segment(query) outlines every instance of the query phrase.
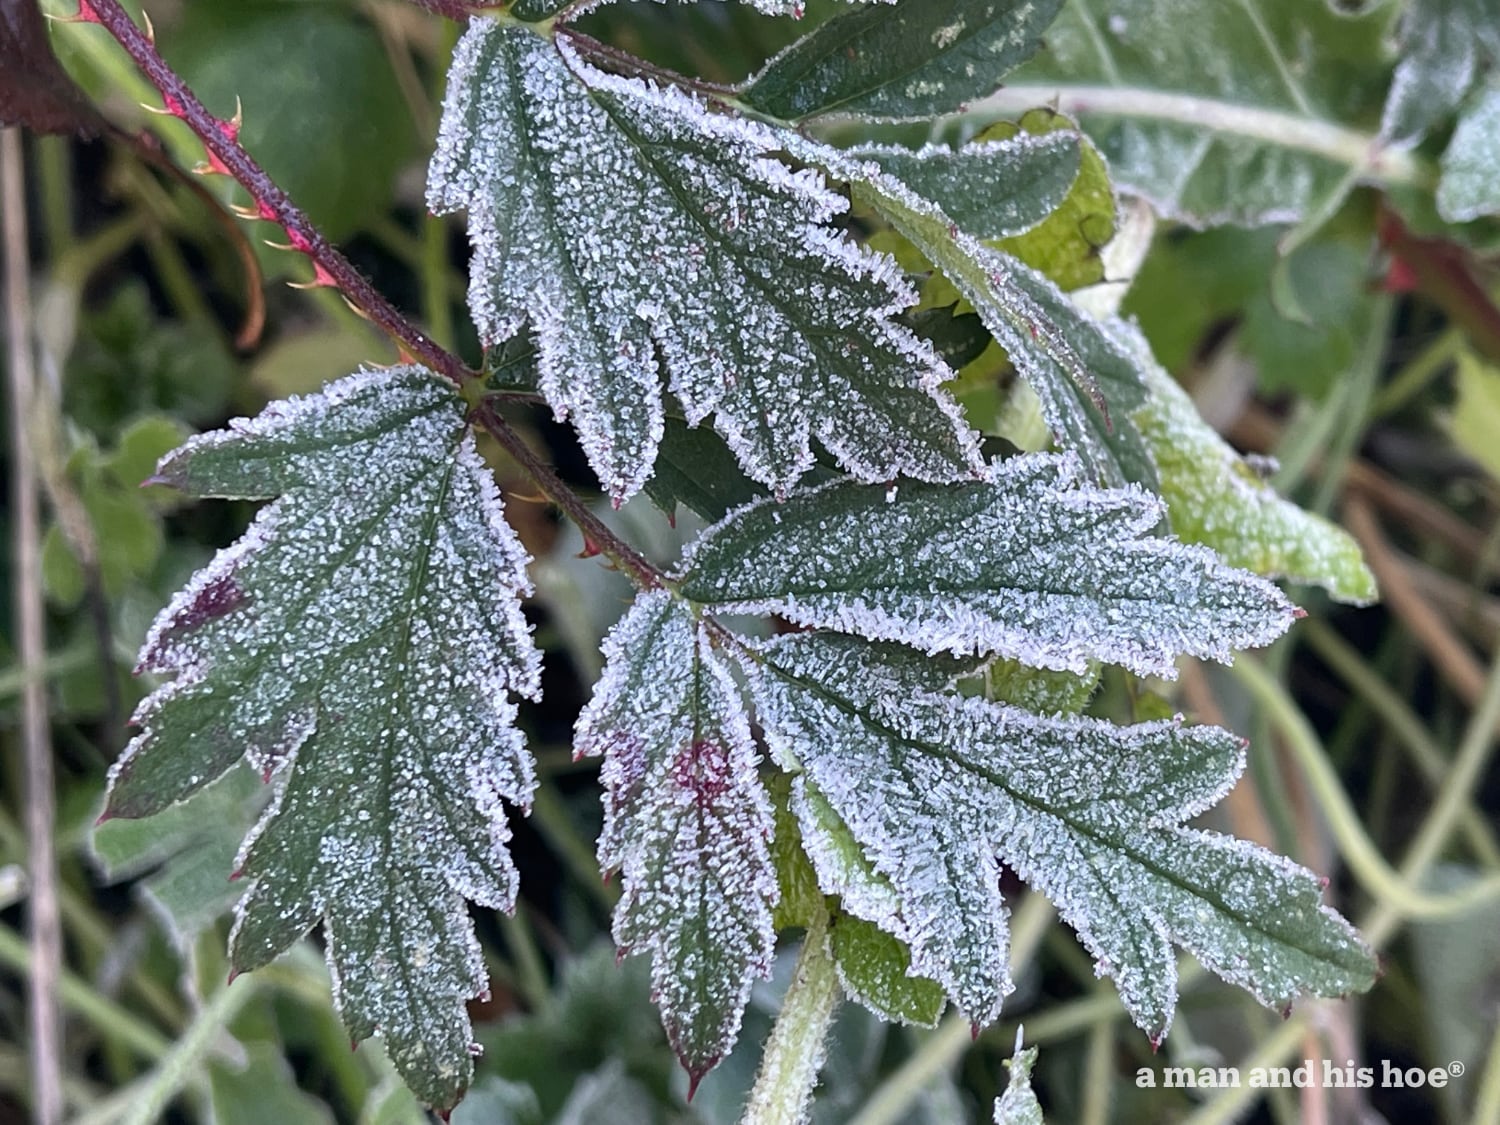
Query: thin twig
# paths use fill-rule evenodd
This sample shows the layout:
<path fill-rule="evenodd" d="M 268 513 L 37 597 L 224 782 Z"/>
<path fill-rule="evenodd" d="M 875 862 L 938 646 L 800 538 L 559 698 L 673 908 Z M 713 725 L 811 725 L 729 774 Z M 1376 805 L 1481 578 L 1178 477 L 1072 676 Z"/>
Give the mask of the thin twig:
<path fill-rule="evenodd" d="M 14 552 L 14 596 L 20 664 L 26 678 L 22 702 L 22 729 L 27 783 L 26 824 L 30 888 L 28 917 L 32 963 L 29 981 L 32 1118 L 36 1125 L 56 1125 L 63 1115 L 61 1016 L 57 990 L 61 969 L 61 937 L 54 844 L 55 801 L 44 675 L 46 657 L 41 586 L 39 506 L 36 475 L 26 431 L 35 391 L 23 151 L 19 130 L 7 128 L 0 137 L 0 196 L 3 200 L 7 333 L 9 341 L 9 403 L 12 461 L 11 533 Z"/>
<path fill-rule="evenodd" d="M 1385 604 L 1406 626 L 1443 678 L 1469 707 L 1476 706 L 1484 689 L 1485 674 L 1482 666 L 1471 650 L 1420 592 L 1403 562 L 1388 544 L 1371 507 L 1362 497 L 1349 497 L 1344 506 L 1344 521 L 1359 543 L 1380 586 Z"/>

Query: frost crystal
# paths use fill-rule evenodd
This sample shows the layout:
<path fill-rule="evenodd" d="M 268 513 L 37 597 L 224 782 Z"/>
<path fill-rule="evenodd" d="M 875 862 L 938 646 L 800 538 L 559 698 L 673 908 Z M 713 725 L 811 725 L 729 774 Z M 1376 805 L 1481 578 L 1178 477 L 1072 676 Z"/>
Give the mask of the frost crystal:
<path fill-rule="evenodd" d="M 814 437 L 857 477 L 878 481 L 904 475 L 934 481 L 970 478 L 979 468 L 976 441 L 940 382 L 950 374 L 928 345 L 890 318 L 915 300 L 888 259 L 863 251 L 827 224 L 847 206 L 813 171 L 793 172 L 775 158 L 781 135 L 744 120 L 713 114 L 687 94 L 597 72 L 559 38 L 555 46 L 525 28 L 477 18 L 457 48 L 427 197 L 434 213 L 467 209 L 474 250 L 469 304 L 484 340 L 496 345 L 530 324 L 540 349 L 540 387 L 560 417 L 571 415 L 592 465 L 616 501 L 631 496 L 649 477 L 663 429 L 663 380 L 695 425 L 710 417 L 752 478 L 783 492 L 812 464 Z"/>
<path fill-rule="evenodd" d="M 592 701 L 579 720 L 575 745 L 578 755 L 604 755 L 605 819 L 598 849 L 602 868 L 622 870 L 624 895 L 617 910 L 613 933 L 622 952 L 651 952 L 654 988 L 673 1047 L 696 1082 L 725 1056 L 735 1041 L 753 980 L 768 975 L 773 947 L 772 913 L 778 885 L 769 854 L 774 815 L 757 773 L 758 759 L 738 687 L 687 605 L 663 590 L 643 595 L 605 641 L 606 668 Z"/>
<path fill-rule="evenodd" d="M 1224 565 L 1210 551 L 1148 536 L 1162 517 L 1161 503 L 1138 489 L 1103 490 L 1079 485 L 1074 458 L 1035 454 L 998 464 L 987 482 L 945 486 L 904 483 L 894 490 L 844 481 L 799 492 L 782 505 L 767 500 L 738 510 L 704 535 L 685 562 L 682 595 L 724 613 L 778 614 L 795 623 L 908 644 L 931 653 L 1001 655 L 1032 667 L 1083 673 L 1094 659 L 1123 666 L 1137 672 L 1172 677 L 1178 654 L 1226 660 L 1234 649 L 1262 646 L 1281 636 L 1296 611 L 1275 586 Z"/>
<path fill-rule="evenodd" d="M 254 882 L 239 908 L 230 948 L 236 972 L 265 965 L 322 919 L 340 1012 L 356 1041 L 377 1033 L 416 1094 L 440 1109 L 458 1101 L 472 1073 L 466 1000 L 483 990 L 487 978 L 463 900 L 509 909 L 517 891 L 503 801 L 528 806 L 535 783 L 510 694 L 537 696 L 541 663 L 519 605 L 529 591 L 524 550 L 504 520 L 499 494 L 464 424 L 464 404 L 442 380 L 424 368 L 407 367 L 350 376 L 320 394 L 271 405 L 259 416 L 197 438 L 163 460 L 158 476 L 195 496 L 271 499 L 239 543 L 221 552 L 158 616 L 141 655 L 141 669 L 177 677 L 145 700 L 134 717 L 141 730 L 111 772 L 106 816 L 148 817 L 206 785 L 244 756 L 276 784 L 275 800 L 240 851 L 240 871 Z"/>
<path fill-rule="evenodd" d="M 1240 741 L 1223 730 L 1165 722 L 1121 728 L 1090 718 L 1046 718 L 942 689 L 926 658 L 910 650 L 829 634 L 811 634 L 765 643 L 746 669 L 768 744 L 779 765 L 798 774 L 793 797 L 810 857 L 826 891 L 841 881 L 853 845 L 894 892 L 895 906 L 867 896 L 845 897 L 842 906 L 908 943 L 913 973 L 936 979 L 971 1020 L 992 1021 L 1011 986 L 1006 969 L 1006 911 L 998 889 L 1002 861 L 1057 904 L 1139 1025 L 1157 1037 L 1166 1034 L 1176 1002 L 1175 942 L 1187 948 L 1212 970 L 1270 1004 L 1284 1004 L 1304 990 L 1331 996 L 1371 984 L 1375 963 L 1347 923 L 1323 905 L 1314 875 L 1247 843 L 1181 826 L 1221 798 L 1244 765 Z M 836 813 L 850 840 L 830 849 L 826 818 L 811 824 L 806 809 L 819 799 Z"/>

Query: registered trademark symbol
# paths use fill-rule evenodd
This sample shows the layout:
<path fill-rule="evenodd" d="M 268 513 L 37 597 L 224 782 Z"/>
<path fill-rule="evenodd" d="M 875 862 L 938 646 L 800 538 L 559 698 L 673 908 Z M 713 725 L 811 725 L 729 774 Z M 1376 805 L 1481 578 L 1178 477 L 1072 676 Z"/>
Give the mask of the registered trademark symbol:
<path fill-rule="evenodd" d="M 1461 1077 L 1465 1072 L 1465 1064 L 1461 1061 L 1455 1061 L 1450 1063 L 1448 1069 L 1450 1074 L 1454 1077 Z"/>

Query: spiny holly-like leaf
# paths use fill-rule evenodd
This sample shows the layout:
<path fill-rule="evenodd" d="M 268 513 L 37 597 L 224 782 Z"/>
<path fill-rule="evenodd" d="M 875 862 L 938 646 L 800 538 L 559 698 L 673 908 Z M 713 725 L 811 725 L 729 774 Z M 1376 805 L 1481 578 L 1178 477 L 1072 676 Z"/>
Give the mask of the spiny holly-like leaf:
<path fill-rule="evenodd" d="M 518 601 L 528 590 L 525 553 L 503 518 L 500 497 L 464 423 L 464 404 L 447 384 L 426 369 L 405 367 L 351 376 L 318 395 L 274 404 L 258 417 L 194 439 L 162 462 L 158 476 L 195 497 L 270 499 L 245 536 L 203 569 L 157 618 L 141 656 L 141 669 L 177 678 L 145 700 L 134 718 L 141 730 L 111 772 L 106 817 L 149 816 L 202 787 L 243 757 L 277 784 L 274 804 L 241 849 L 240 871 L 254 882 L 240 905 L 230 951 L 236 972 L 265 965 L 322 919 L 338 1005 L 354 1040 L 381 1033 L 393 1060 L 419 1097 L 438 1108 L 455 1105 L 471 1077 L 470 1029 L 463 1003 L 484 989 L 487 977 L 463 900 L 510 909 L 517 891 L 502 800 L 525 807 L 535 784 L 509 694 L 539 691 L 539 661 Z"/>
<path fill-rule="evenodd" d="M 768 975 L 774 943 L 772 912 L 777 896 L 777 880 L 770 854 L 773 823 L 771 805 L 757 774 L 758 758 L 741 698 L 730 671 L 685 603 L 662 590 L 643 595 L 605 641 L 606 668 L 592 700 L 578 722 L 575 746 L 578 755 L 604 755 L 605 821 L 598 848 L 602 868 L 622 871 L 624 894 L 615 915 L 614 936 L 622 952 L 650 952 L 653 963 L 653 987 L 672 1046 L 696 1083 L 733 1047 L 753 980 Z"/>
<path fill-rule="evenodd" d="M 1071 192 L 1080 172 L 1082 139 L 1076 132 L 1055 132 L 1045 136 L 1020 135 L 1001 140 L 984 140 L 955 149 L 942 145 L 929 145 L 916 151 L 895 146 L 864 146 L 851 151 L 851 156 L 874 164 L 941 208 L 946 215 L 965 230 L 982 239 L 998 239 L 1034 228 L 1053 214 Z"/>
<path fill-rule="evenodd" d="M 1135 417 L 1151 446 L 1160 473 L 1162 495 L 1174 533 L 1184 541 L 1209 546 L 1227 563 L 1264 576 L 1323 586 L 1336 600 L 1363 605 L 1378 599 L 1376 582 L 1352 537 L 1334 524 L 1283 499 L 1204 421 L 1188 395 L 1167 372 L 1151 360 L 1146 341 L 1138 338 L 1138 348 L 1151 397 Z"/>
<path fill-rule="evenodd" d="M 870 909 L 870 900 L 846 900 L 845 906 L 909 944 L 913 972 L 935 979 L 971 1020 L 993 1021 L 1011 984 L 1006 969 L 1006 909 L 998 888 L 1002 861 L 1052 900 L 1094 956 L 1100 973 L 1112 977 L 1132 1018 L 1158 1040 L 1167 1031 L 1176 1003 L 1175 943 L 1186 947 L 1208 968 L 1269 1004 L 1284 1005 L 1303 992 L 1334 996 L 1372 984 L 1376 965 L 1349 925 L 1321 903 L 1319 882 L 1312 874 L 1249 844 L 1182 826 L 1221 798 L 1244 766 L 1241 742 L 1223 730 L 1165 721 L 1121 728 L 1094 719 L 1043 717 L 935 687 L 930 660 L 910 650 L 832 634 L 809 634 L 764 643 L 746 669 L 768 745 L 779 765 L 797 773 L 797 794 L 820 793 L 897 899 L 896 909 Z M 803 824 L 808 853 L 819 873 L 838 861 Z"/>
<path fill-rule="evenodd" d="M 705 534 L 690 554 L 680 588 L 683 596 L 725 612 L 775 613 L 794 623 L 909 644 L 931 653 L 998 654 L 1038 667 L 1084 673 L 1094 659 L 1119 664 L 1143 674 L 1172 676 L 1178 654 L 1226 660 L 1235 649 L 1267 645 L 1290 626 L 1295 610 L 1275 586 L 1224 565 L 1209 551 L 1146 536 L 1163 515 L 1158 501 L 1139 490 L 1103 490 L 1079 485 L 1075 459 L 1037 454 L 1000 463 L 986 482 L 942 487 L 912 483 L 886 488 L 845 481 L 802 491 L 784 503 L 762 502 L 738 511 Z"/>
<path fill-rule="evenodd" d="M 1106 328 L 1087 316 L 1047 278 L 961 229 L 941 208 L 875 163 L 788 135 L 783 144 L 802 159 L 821 165 L 853 183 L 857 197 L 871 205 L 937 269 L 968 302 L 1038 396 L 1046 422 L 1061 445 L 1077 452 L 1095 478 L 1108 485 L 1136 483 L 1155 489 L 1155 467 L 1129 412 L 1144 403 L 1144 391 L 1136 364 Z"/>
<path fill-rule="evenodd" d="M 663 378 L 694 425 L 710 416 L 753 479 L 784 491 L 812 464 L 814 436 L 852 473 L 870 481 L 904 474 L 931 481 L 971 477 L 978 465 L 975 440 L 940 383 L 949 372 L 926 345 L 891 317 L 915 301 L 887 259 L 861 250 L 826 224 L 847 205 L 811 171 L 793 173 L 773 158 L 780 134 L 740 119 L 712 114 L 688 95 L 595 71 L 560 38 L 555 46 L 524 28 L 476 19 L 455 53 L 439 146 L 431 171 L 428 203 L 437 212 L 468 208 L 474 245 L 470 305 L 484 340 L 499 344 L 530 321 L 540 352 L 540 387 L 559 415 L 572 415 L 591 463 L 617 502 L 635 493 L 650 476 L 663 426 Z"/>
<path fill-rule="evenodd" d="M 897 0 L 889 10 L 874 4 L 832 19 L 773 59 L 744 91 L 745 100 L 756 109 L 789 120 L 835 112 L 898 119 L 927 117 L 959 110 L 969 100 L 993 91 L 1006 73 L 1029 57 L 1040 44 L 1041 36 L 1061 8 L 1061 0 Z"/>

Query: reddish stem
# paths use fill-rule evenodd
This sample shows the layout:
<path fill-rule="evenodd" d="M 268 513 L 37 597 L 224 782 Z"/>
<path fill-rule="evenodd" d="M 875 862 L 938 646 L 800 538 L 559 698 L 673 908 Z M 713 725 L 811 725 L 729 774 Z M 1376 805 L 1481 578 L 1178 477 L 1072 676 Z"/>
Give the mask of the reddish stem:
<path fill-rule="evenodd" d="M 101 24 L 116 39 L 161 94 L 168 112 L 184 121 L 203 142 L 215 170 L 222 168 L 249 192 L 259 218 L 283 226 L 292 248 L 305 254 L 314 265 L 317 281 L 337 286 L 357 309 L 404 347 L 412 356 L 459 385 L 480 377 L 457 356 L 436 343 L 390 303 L 316 227 L 238 141 L 238 121 L 220 119 L 209 113 L 183 79 L 162 59 L 150 37 L 137 26 L 116 0 L 84 0 L 83 20 Z M 665 575 L 604 524 L 586 504 L 498 413 L 492 403 L 482 401 L 474 412 L 475 417 L 594 545 L 644 590 L 661 586 Z M 432 10 L 461 6 L 448 0 L 416 0 Z"/>
<path fill-rule="evenodd" d="M 168 113 L 184 121 L 202 141 L 210 157 L 249 192 L 259 218 L 284 227 L 290 243 L 312 261 L 319 276 L 337 286 L 357 309 L 401 344 L 410 353 L 457 384 L 476 376 L 459 358 L 436 344 L 405 317 L 335 248 L 238 142 L 236 123 L 213 116 L 184 81 L 166 64 L 149 36 L 136 25 L 117 0 L 90 0 L 90 22 L 99 22 L 117 40 L 161 94 Z"/>

